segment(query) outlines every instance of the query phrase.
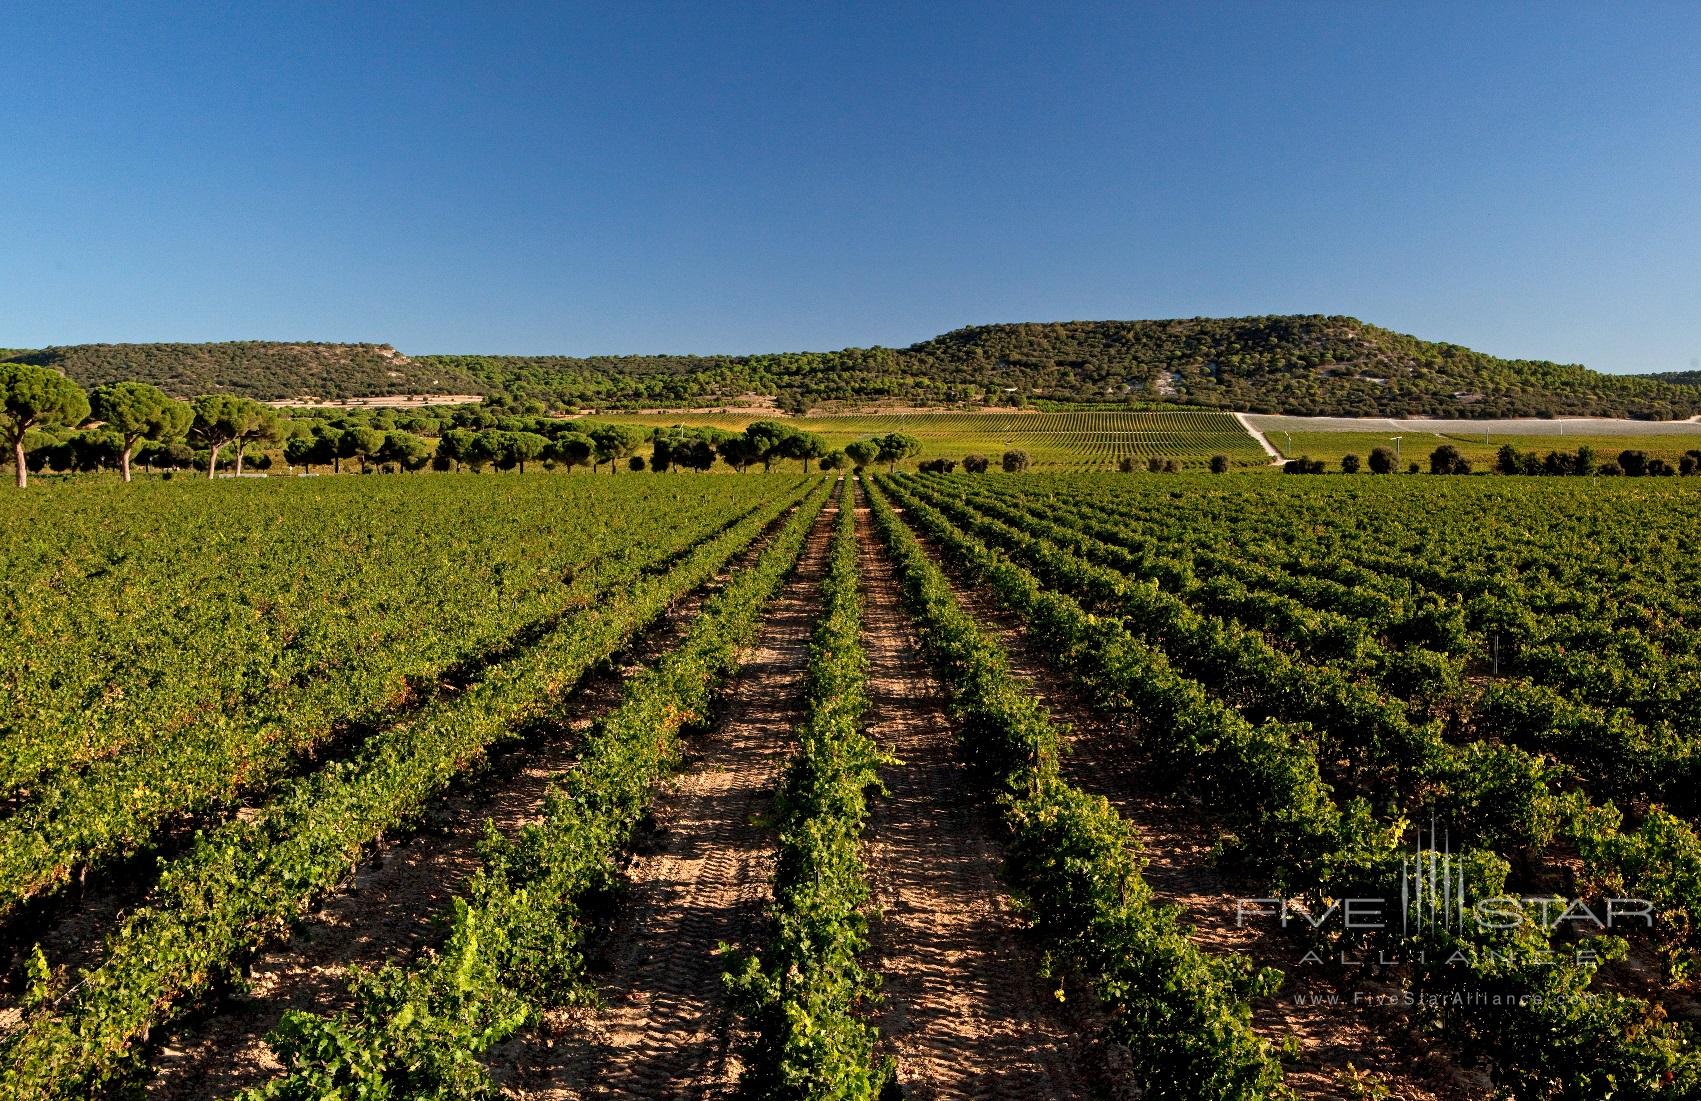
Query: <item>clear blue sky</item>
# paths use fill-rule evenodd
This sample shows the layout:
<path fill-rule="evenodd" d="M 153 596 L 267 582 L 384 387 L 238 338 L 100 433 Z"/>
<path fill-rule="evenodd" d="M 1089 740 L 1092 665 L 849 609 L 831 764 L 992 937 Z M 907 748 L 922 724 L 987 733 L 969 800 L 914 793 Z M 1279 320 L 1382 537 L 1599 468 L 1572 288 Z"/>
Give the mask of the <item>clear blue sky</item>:
<path fill-rule="evenodd" d="M 6 4 L 7 76 L 0 111 L 0 345 L 254 338 L 388 341 L 409 352 L 738 352 L 906 343 L 980 322 L 1305 312 L 1344 313 L 1430 338 L 1615 370 L 1686 369 L 1701 354 L 1701 10 L 1692 5 L 1167 4 L 508 4 L 75 4 Z"/>

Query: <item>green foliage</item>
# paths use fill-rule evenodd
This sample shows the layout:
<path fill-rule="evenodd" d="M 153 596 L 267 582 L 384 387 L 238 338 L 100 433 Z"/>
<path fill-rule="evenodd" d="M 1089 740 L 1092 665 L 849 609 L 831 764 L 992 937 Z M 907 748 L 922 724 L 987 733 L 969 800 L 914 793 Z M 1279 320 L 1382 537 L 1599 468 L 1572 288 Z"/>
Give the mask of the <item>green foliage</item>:
<path fill-rule="evenodd" d="M 586 670 L 606 659 L 682 594 L 711 577 L 761 530 L 796 503 L 808 487 L 788 479 L 750 501 L 730 478 L 714 496 L 751 506 L 735 519 L 703 513 L 686 528 L 671 514 L 663 527 L 681 541 L 674 554 L 656 542 L 656 514 L 633 513 L 622 540 L 638 552 L 603 561 L 567 597 L 566 612 L 537 623 L 536 639 L 482 665 L 463 691 L 433 696 L 376 730 L 350 756 L 276 787 L 252 819 L 231 819 L 198 837 L 189 851 L 166 864 L 148 902 L 117 923 L 96 963 L 68 979 L 59 1002 L 30 1016 L 11 1038 L 0 1093 L 16 1098 L 79 1098 L 123 1070 L 144 1035 L 194 1003 L 283 922 L 342 880 L 373 840 L 414 819 L 456 777 L 477 764 L 493 746 L 515 738 L 553 710 Z M 151 747 L 146 759 L 170 756 L 175 765 L 162 776 L 230 785 L 242 776 L 225 761 L 199 759 L 187 739 L 170 754 Z M 101 825 L 115 846 L 134 836 L 134 827 L 111 825 L 112 816 L 135 816 L 126 797 L 91 802 L 66 820 L 74 828 Z M 247 752 L 253 768 L 275 757 L 264 741 L 241 740 L 231 730 L 229 752 Z M 31 836 L 7 820 L 32 860 L 40 859 Z M 47 862 L 45 882 L 63 877 L 64 862 Z M 552 527 L 536 536 L 549 541 L 560 535 Z M 641 479 L 639 486 L 666 486 L 660 479 Z M 114 758 L 138 768 L 135 756 Z M 162 805 L 150 796 L 143 808 Z"/>
<path fill-rule="evenodd" d="M 1434 448 L 1429 457 L 1430 473 L 1440 475 L 1459 475 L 1471 473 L 1471 464 L 1460 452 L 1458 448 L 1448 443 Z"/>
<path fill-rule="evenodd" d="M 875 461 L 879 455 L 879 446 L 873 440 L 860 440 L 849 444 L 844 449 L 845 455 L 857 470 L 862 470 Z"/>
<path fill-rule="evenodd" d="M 209 394 L 195 398 L 192 403 L 193 419 L 190 428 L 191 437 L 209 450 L 207 477 L 213 477 L 220 451 L 232 442 L 244 441 L 265 433 L 274 414 L 255 401 L 227 394 Z"/>
<path fill-rule="evenodd" d="M 1250 493 L 1217 500 L 1166 494 L 1131 516 L 1131 483 L 1099 479 L 993 483 L 903 479 L 889 484 L 905 505 L 905 522 L 921 525 L 949 556 L 985 581 L 1090 700 L 1163 736 L 1147 744 L 1160 768 L 1215 807 L 1234 854 L 1275 879 L 1274 893 L 1313 892 L 1320 897 L 1394 897 L 1399 881 L 1393 848 L 1407 821 L 1436 813 L 1476 845 L 1460 856 L 1482 880 L 1470 897 L 1488 897 L 1504 889 L 1506 863 L 1488 849 L 1501 844 L 1527 857 L 1563 836 L 1582 856 L 1586 891 L 1621 892 L 1656 902 L 1672 974 L 1688 974 L 1701 870 L 1701 842 L 1688 824 L 1656 810 L 1628 831 L 1610 806 L 1592 807 L 1564 766 L 1522 745 L 1555 750 L 1590 778 L 1647 793 L 1695 768 L 1683 740 L 1642 732 L 1619 717 L 1518 682 L 1501 682 L 1476 699 L 1459 674 L 1456 652 L 1475 649 L 1459 613 L 1439 615 L 1430 593 L 1408 594 L 1406 607 L 1385 597 L 1399 575 L 1468 590 L 1482 580 L 1457 564 L 1381 552 L 1371 562 L 1382 574 L 1297 548 L 1275 569 L 1218 548 L 1261 543 L 1248 527 L 1340 537 L 1359 513 L 1336 494 Z M 1487 1053 L 1520 1096 L 1592 1096 L 1619 1089 L 1637 1097 L 1669 1080 L 1691 1090 L 1701 1069 L 1685 1035 L 1640 998 L 1588 990 L 1596 967 L 1552 955 L 1566 949 L 1532 921 L 1514 936 L 1483 928 L 1419 941 L 1431 960 L 1454 961 L 1420 975 L 1427 988 L 1485 990 L 1518 1013 L 1444 1002 L 1433 1021 Z M 1400 702 L 1378 694 L 1376 681 L 1417 701 L 1443 699 L 1476 725 L 1520 744 L 1445 741 L 1437 724 L 1412 724 Z M 1379 825 L 1362 805 L 1338 806 L 1324 780 L 1373 792 L 1392 820 Z M 1516 617 L 1499 594 L 1478 613 L 1503 629 L 1543 625 L 1549 617 Z M 1433 532 L 1444 494 L 1404 503 L 1418 531 Z M 1277 589 L 1351 609 L 1369 622 L 1332 617 L 1281 597 Z M 1456 657 L 1385 650 L 1381 630 L 1393 638 L 1448 647 Z M 1365 536 L 1379 546 L 1393 525 L 1387 508 Z M 1296 661 L 1246 628 L 1256 628 L 1314 660 Z M 1524 552 L 1555 566 L 1555 550 L 1536 541 Z M 1264 727 L 1251 731 L 1242 715 L 1270 715 Z M 1620 947 L 1608 936 L 1593 943 L 1608 955 Z M 1181 600 L 1136 576 L 1174 586 Z M 1352 577 L 1350 589 L 1327 574 Z"/>
<path fill-rule="evenodd" d="M 962 611 L 943 576 L 876 490 L 870 493 L 874 517 L 898 566 L 904 597 L 922 632 L 924 649 L 947 682 L 967 754 L 997 791 L 1012 838 L 1012 866 L 1037 932 L 1053 963 L 1078 975 L 1108 1008 L 1110 1035 L 1128 1046 L 1143 1095 L 1156 1099 L 1255 1098 L 1282 1096 L 1279 1064 L 1251 1027 L 1247 998 L 1272 992 L 1280 977 L 1271 971 L 1253 972 L 1242 957 L 1208 955 L 1192 942 L 1174 911 L 1157 907 L 1140 874 L 1141 862 L 1127 826 L 1105 801 L 1071 787 L 1057 774 L 1058 731 L 1030 690 L 1013 676 L 1002 650 Z"/>
<path fill-rule="evenodd" d="M 90 407 L 86 396 L 78 386 L 59 372 L 25 364 L 0 363 L 0 437 L 12 453 L 18 486 L 26 485 L 25 439 L 32 430 L 80 424 L 89 415 Z"/>
<path fill-rule="evenodd" d="M 392 463 L 407 471 L 416 471 L 422 469 L 430 459 L 435 448 L 431 441 L 407 432 L 392 431 L 385 434 L 382 446 L 377 453 L 377 457 L 381 462 Z"/>
<path fill-rule="evenodd" d="M 92 395 L 93 414 L 122 438 L 121 461 L 125 480 L 129 480 L 131 455 L 137 443 L 144 440 L 157 443 L 180 439 L 187 433 L 193 414 L 188 404 L 169 398 L 164 392 L 149 384 L 137 382 L 122 382 L 100 387 Z"/>
<path fill-rule="evenodd" d="M 894 470 L 897 462 L 919 455 L 923 448 L 922 442 L 915 437 L 901 433 L 893 432 L 877 438 L 871 441 L 876 447 L 875 461 L 885 463 Z"/>
<path fill-rule="evenodd" d="M 261 400 L 312 398 L 322 400 L 414 394 L 481 393 L 485 387 L 467 375 L 447 369 L 443 363 L 410 359 L 387 345 L 246 341 L 225 343 L 101 344 L 68 346 L 10 353 L 12 361 L 53 367 L 91 388 L 132 380 L 152 384 L 181 399 L 208 392 L 226 392 Z"/>
<path fill-rule="evenodd" d="M 618 876 L 618 858 L 640 821 L 655 785 L 677 761 L 679 730 L 706 717 L 712 688 L 739 664 L 740 654 L 756 635 L 763 607 L 793 566 L 827 492 L 823 483 L 790 516 L 752 564 L 707 602 L 676 649 L 624 684 L 620 702 L 589 734 L 577 765 L 549 796 L 542 821 L 526 825 L 513 839 L 493 835 L 466 897 L 451 903 L 451 933 L 446 944 L 414 968 L 392 965 L 353 981 L 354 1007 L 329 1018 L 294 1011 L 272 1037 L 288 1073 L 242 1095 L 250 1101 L 319 1101 L 324 1097 L 429 1099 L 444 1101 L 493 1097 L 496 1092 L 480 1057 L 533 1018 L 541 1006 L 564 1002 L 582 979 L 582 948 L 588 925 L 581 907 L 593 893 L 609 891 Z"/>
<path fill-rule="evenodd" d="M 643 440 L 643 433 L 633 426 L 622 424 L 599 424 L 590 428 L 587 434 L 593 445 L 592 459 L 594 467 L 606 462 L 610 464 L 610 473 L 617 472 L 619 461 L 631 455 Z"/>
<path fill-rule="evenodd" d="M 860 854 L 861 835 L 868 818 L 867 793 L 878 786 L 879 751 L 861 727 L 866 705 L 866 657 L 862 648 L 852 481 L 844 480 L 827 572 L 822 584 L 823 612 L 812 637 L 805 689 L 807 715 L 797 732 L 799 748 L 785 772 L 778 800 L 779 845 L 768 947 L 742 962 L 726 978 L 750 1020 L 756 1040 L 741 1086 L 755 1096 L 779 1099 L 876 1099 L 891 1080 L 892 1066 L 875 1057 L 876 1032 L 864 1019 L 875 999 L 878 980 L 857 962 L 869 943 L 865 909 L 871 896 Z"/>
<path fill-rule="evenodd" d="M 907 403 L 997 405 L 1108 403 L 1128 408 L 1178 404 L 1198 408 L 1354 416 L 1623 416 L 1676 420 L 1701 412 L 1701 393 L 1681 379 L 1609 375 L 1541 361 L 1499 359 L 1452 344 L 1429 342 L 1337 315 L 1007 324 L 962 328 L 899 350 L 881 347 L 741 356 L 405 356 L 386 345 L 249 342 L 220 344 L 84 345 L 10 354 L 15 361 L 54 366 L 88 387 L 129 379 L 154 383 L 175 396 L 223 390 L 265 400 L 481 392 L 507 412 L 575 411 L 586 405 L 615 408 L 704 406 L 747 393 L 775 395 L 789 412 L 831 401 L 891 400 Z"/>

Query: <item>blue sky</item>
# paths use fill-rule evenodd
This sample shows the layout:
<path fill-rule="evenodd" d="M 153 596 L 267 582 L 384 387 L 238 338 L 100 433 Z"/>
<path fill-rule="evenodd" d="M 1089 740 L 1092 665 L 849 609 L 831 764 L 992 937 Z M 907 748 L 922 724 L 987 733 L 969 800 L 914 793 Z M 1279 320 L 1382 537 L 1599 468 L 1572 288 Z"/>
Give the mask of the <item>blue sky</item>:
<path fill-rule="evenodd" d="M 1331 312 L 1491 351 L 1625 370 L 1689 369 L 1701 358 L 1701 15 L 1693 5 L 1429 4 L 666 4 L 631 0 L 607 4 L 7 4 L 8 77 L 0 111 L 0 346 L 131 340 L 302 339 L 391 341 L 406 352 L 741 352 L 909 343 L 964 324 L 1000 321 Z"/>

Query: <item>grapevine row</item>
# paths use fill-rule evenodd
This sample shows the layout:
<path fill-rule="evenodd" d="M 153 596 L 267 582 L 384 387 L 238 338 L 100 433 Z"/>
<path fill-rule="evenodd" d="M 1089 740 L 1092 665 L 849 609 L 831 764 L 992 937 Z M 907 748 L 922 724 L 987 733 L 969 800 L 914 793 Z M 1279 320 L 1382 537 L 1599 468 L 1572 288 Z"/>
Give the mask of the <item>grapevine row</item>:
<path fill-rule="evenodd" d="M 615 885 L 619 854 L 626 848 L 659 780 L 678 762 L 680 730 L 706 717 L 713 687 L 733 671 L 759 628 L 763 609 L 796 561 L 826 493 L 816 492 L 790 518 L 754 562 L 705 604 L 676 649 L 623 687 L 620 703 L 593 726 L 578 764 L 548 796 L 544 817 L 511 838 L 493 837 L 465 896 L 453 900 L 451 932 L 445 944 L 415 967 L 392 964 L 353 980 L 353 1007 L 332 1016 L 291 1011 L 272 1038 L 288 1072 L 243 1094 L 244 1101 L 311 1101 L 344 1096 L 455 1097 L 487 1094 L 492 1087 L 480 1056 L 534 1019 L 541 1007 L 564 1003 L 583 982 L 584 900 Z"/>
<path fill-rule="evenodd" d="M 761 953 L 742 961 L 728 979 L 756 1038 L 740 1087 L 754 1096 L 779 1099 L 828 1098 L 871 1101 L 881 1096 L 893 1076 L 890 1061 L 875 1058 L 877 1032 L 864 1018 L 877 997 L 878 980 L 858 960 L 868 945 L 866 909 L 871 893 L 859 849 L 869 813 L 867 794 L 879 785 L 876 769 L 884 759 L 862 725 L 867 702 L 867 658 L 862 646 L 852 481 L 844 481 L 827 571 L 822 586 L 823 612 L 812 638 L 805 688 L 807 714 L 797 730 L 798 750 L 785 771 L 777 802 L 779 839 L 769 940 Z"/>
<path fill-rule="evenodd" d="M 1597 565 L 1602 556 L 1586 543 L 1557 549 L 1548 543 L 1479 546 L 1468 556 L 1457 555 L 1451 546 L 1416 547 L 1406 553 L 1349 541 L 1328 554 L 1294 555 L 1280 562 L 1284 569 L 1302 575 L 1323 574 L 1360 588 L 1407 585 L 1407 603 L 1445 609 L 1447 630 L 1432 642 L 1456 653 L 1487 659 L 1492 635 L 1507 673 L 1528 675 L 1581 701 L 1607 708 L 1627 707 L 1641 723 L 1692 727 L 1701 716 L 1696 703 L 1701 682 L 1701 656 L 1695 652 L 1697 633 L 1689 626 L 1701 620 L 1694 603 L 1679 598 L 1698 578 L 1679 581 L 1649 574 L 1646 561 L 1633 571 Z M 1107 510 L 1126 523 L 1126 510 L 1094 502 L 1082 507 Z M 1155 530 L 1174 538 L 1174 525 L 1158 515 Z M 1208 538 L 1214 525 L 1202 523 L 1187 538 Z M 1284 533 L 1294 528 L 1291 518 L 1283 517 Z M 1485 538 L 1481 527 L 1471 529 L 1475 539 Z"/>
<path fill-rule="evenodd" d="M 358 755 L 289 784 L 252 820 L 226 822 L 166 868 L 148 905 L 125 918 L 108 939 L 103 959 L 62 994 L 33 998 L 43 1003 L 4 1046 L 8 1067 L 0 1078 L 0 1091 L 20 1099 L 75 1097 L 120 1071 L 149 1032 L 202 994 L 244 955 L 346 875 L 374 840 L 415 818 L 431 799 L 499 742 L 514 738 L 551 713 L 560 697 L 682 594 L 707 580 L 802 494 L 783 495 L 738 525 L 701 543 L 664 575 L 641 578 L 546 636 L 460 694 L 434 701 L 413 717 L 370 740 Z"/>
<path fill-rule="evenodd" d="M 1409 813 L 1437 812 L 1486 844 L 1537 852 L 1561 835 L 1579 848 L 1586 878 L 1603 892 L 1629 891 L 1660 904 L 1660 936 L 1673 963 L 1685 970 L 1701 943 L 1696 934 L 1701 901 L 1701 839 L 1688 824 L 1655 807 L 1629 831 L 1613 806 L 1592 807 L 1580 793 L 1557 794 L 1564 776 L 1543 758 L 1523 749 L 1514 735 L 1511 745 L 1480 741 L 1451 746 L 1434 723 L 1411 724 L 1401 707 L 1385 701 L 1331 667 L 1299 664 L 1224 621 L 1202 617 L 1159 589 L 1081 560 L 1052 540 L 1090 551 L 1089 541 L 1055 525 L 1029 524 L 1048 537 L 1035 537 L 933 496 L 929 498 L 969 530 L 1018 555 L 1046 581 L 1096 610 L 1122 615 L 1132 631 L 1173 655 L 1194 676 L 1240 708 L 1313 724 L 1312 742 L 1319 759 L 1351 762 L 1359 789 L 1377 766 L 1392 775 L 1399 806 Z M 1489 689 L 1496 700 L 1529 702 L 1530 687 L 1513 685 Z M 1583 723 L 1575 707 L 1556 700 L 1544 714 L 1552 720 L 1569 717 L 1573 728 Z M 1644 761 L 1620 743 L 1628 761 Z"/>
<path fill-rule="evenodd" d="M 1001 809 L 1011 833 L 1012 865 L 1039 935 L 1053 960 L 1080 977 L 1107 1008 L 1112 1037 L 1129 1048 L 1144 1095 L 1156 1099 L 1249 1099 L 1274 1096 L 1280 1087 L 1279 1063 L 1251 1028 L 1248 998 L 1270 993 L 1279 977 L 1268 971 L 1253 972 L 1242 958 L 1207 955 L 1192 943 L 1174 911 L 1158 906 L 1142 876 L 1137 844 L 1125 823 L 1102 798 L 1090 796 L 1062 780 L 1057 765 L 1059 733 L 1044 708 L 1012 674 L 1005 654 L 960 608 L 944 577 L 889 507 L 877 487 L 868 492 L 873 514 L 898 568 L 903 595 L 922 634 L 924 650 L 948 685 L 966 749 L 977 768 L 999 789 Z"/>
<path fill-rule="evenodd" d="M 562 607 L 563 588 L 607 551 L 641 542 L 649 517 L 665 511 L 691 523 L 702 508 L 726 509 L 735 495 L 690 494 L 651 483 L 626 492 L 624 509 L 608 510 L 575 484 L 554 493 L 501 491 L 474 498 L 431 483 L 412 484 L 401 497 L 391 486 L 331 482 L 258 496 L 221 493 L 203 508 L 184 510 L 178 485 L 123 487 L 148 498 L 146 520 L 137 521 L 135 500 L 119 511 L 99 497 L 40 526 L 8 533 L 9 581 L 18 599 L 0 603 L 0 667 L 8 691 L 0 715 L 0 792 L 16 801 L 51 802 L 53 788 L 92 763 L 157 750 L 161 741 L 215 736 L 201 731 L 242 715 L 256 744 L 292 737 L 295 730 L 377 707 L 430 680 L 435 671 L 470 659 Z M 458 520 L 451 528 L 435 520 L 448 507 Z M 556 539 L 560 531 L 582 532 L 584 538 Z M 347 507 L 357 489 L 364 507 Z"/>
<path fill-rule="evenodd" d="M 1300 731 L 1271 722 L 1257 728 L 1172 669 L 1163 655 L 1136 639 L 1119 622 L 1091 616 L 1069 597 L 1042 589 L 1030 574 L 953 529 L 943 516 L 896 484 L 881 480 L 904 500 L 907 521 L 920 525 L 1015 612 L 1099 707 L 1139 716 L 1154 760 L 1164 777 L 1211 798 L 1241 859 L 1273 880 L 1279 893 L 1309 890 L 1322 897 L 1397 897 L 1404 872 L 1397 847 L 1404 821 L 1377 826 L 1361 802 L 1338 806 L 1320 776 L 1317 758 Z M 1674 1027 L 1661 1023 L 1641 1000 L 1613 994 L 1582 1003 L 1597 964 L 1554 962 L 1546 930 L 1527 920 L 1508 930 L 1432 931 L 1420 935 L 1429 960 L 1460 961 L 1474 982 L 1490 981 L 1516 1003 L 1510 1015 L 1467 1003 L 1444 1011 L 1457 1032 L 1496 1051 L 1503 1072 L 1533 1090 L 1535 1082 L 1565 1082 L 1597 1087 L 1606 1082 L 1657 1084 L 1667 1073 L 1701 1083 L 1701 1063 Z M 1459 858 L 1474 898 L 1503 895 L 1508 865 L 1490 852 L 1474 849 Z M 1436 965 L 1420 977 L 1431 986 L 1457 981 L 1450 965 Z M 1602 938 L 1603 955 L 1622 950 L 1622 943 Z"/>
<path fill-rule="evenodd" d="M 146 847 L 165 823 L 227 806 L 233 798 L 261 794 L 297 766 L 302 755 L 324 745 L 337 729 L 336 716 L 375 712 L 398 685 L 429 671 L 441 679 L 449 670 L 421 670 L 420 650 L 404 646 L 391 650 L 373 647 L 356 671 L 316 682 L 312 690 L 281 694 L 256 708 L 225 712 L 222 708 L 133 752 L 96 762 L 82 770 L 62 775 L 0 824 L 0 921 L 26 902 L 67 883 L 77 872 Z M 545 604 L 537 602 L 536 619 L 516 633 L 517 640 L 546 632 L 638 575 L 688 548 L 708 524 L 737 523 L 722 507 L 685 511 L 661 538 L 640 538 L 622 524 L 610 539 L 592 539 L 585 546 L 596 557 Z M 468 617 L 469 634 L 486 634 Z M 501 648 L 492 648 L 491 659 L 500 659 Z"/>
<path fill-rule="evenodd" d="M 1317 656 L 1340 656 L 1329 668 L 1345 677 L 1362 676 L 1415 703 L 1454 711 L 1462 729 L 1488 734 L 1517 746 L 1545 752 L 1574 767 L 1602 794 L 1619 799 L 1669 795 L 1688 799 L 1686 810 L 1695 807 L 1691 777 L 1698 766 L 1694 744 L 1666 723 L 1647 729 L 1622 710 L 1606 710 L 1576 701 L 1551 689 L 1522 679 L 1493 681 L 1479 692 L 1468 692 L 1457 659 L 1418 647 L 1389 651 L 1367 631 L 1340 627 L 1341 618 L 1247 591 L 1218 575 L 1212 582 L 1188 584 L 1192 571 L 1149 551 L 1137 557 L 1123 549 L 1133 540 L 1090 522 L 1061 525 L 1038 519 L 1029 511 L 977 498 L 977 506 L 1104 566 L 1133 577 L 1154 574 L 1215 614 L 1263 628 Z M 1403 621 L 1408 641 L 1418 623 L 1425 640 L 1458 650 L 1457 609 L 1425 604 Z M 1211 570 L 1234 570 L 1239 563 L 1216 555 L 1210 561 Z M 930 493 L 943 483 L 929 483 Z"/>

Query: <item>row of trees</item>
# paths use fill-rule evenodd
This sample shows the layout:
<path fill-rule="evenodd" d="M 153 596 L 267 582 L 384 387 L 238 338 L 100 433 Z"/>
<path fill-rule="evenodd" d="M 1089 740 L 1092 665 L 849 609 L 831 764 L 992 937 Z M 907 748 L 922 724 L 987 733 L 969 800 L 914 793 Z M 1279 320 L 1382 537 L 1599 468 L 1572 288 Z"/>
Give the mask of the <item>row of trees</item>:
<path fill-rule="evenodd" d="M 1682 456 L 1675 467 L 1666 460 L 1637 449 L 1623 449 L 1614 460 L 1601 461 L 1592 448 L 1585 445 L 1572 452 L 1550 451 L 1544 456 L 1531 452 L 1521 452 L 1511 445 L 1502 445 L 1497 454 L 1495 468 L 1498 473 L 1541 476 L 1565 476 L 1618 475 L 1634 477 L 1647 476 L 1695 475 L 1701 471 L 1701 449 L 1691 449 Z"/>
<path fill-rule="evenodd" d="M 1155 455 L 1147 457 L 1144 464 L 1145 470 L 1150 473 L 1179 473 L 1184 468 L 1180 460 Z M 1208 468 L 1214 474 L 1222 474 L 1228 472 L 1231 467 L 1231 461 L 1227 455 L 1217 454 L 1210 458 Z M 1135 473 L 1139 468 L 1139 462 L 1134 456 L 1125 456 L 1118 460 L 1118 470 L 1122 473 Z"/>
<path fill-rule="evenodd" d="M 1341 459 L 1340 472 L 1346 474 L 1358 474 L 1367 467 L 1370 474 L 1389 475 L 1398 472 L 1397 454 L 1391 448 L 1377 447 L 1370 451 L 1367 462 L 1355 453 L 1346 453 Z M 1472 471 L 1470 462 L 1452 445 L 1444 445 L 1434 450 L 1430 457 L 1431 474 L 1468 474 Z M 1305 456 L 1285 460 L 1282 466 L 1283 473 L 1297 475 L 1320 474 L 1328 472 L 1326 461 Z M 1407 464 L 1407 473 L 1416 474 L 1422 469 L 1416 461 Z"/>
<path fill-rule="evenodd" d="M 131 481 L 133 460 L 172 470 L 204 462 L 208 477 L 214 477 L 228 448 L 234 473 L 241 476 L 245 462 L 271 465 L 263 449 L 281 445 L 284 462 L 307 471 L 324 464 L 340 472 L 344 461 L 404 470 L 524 469 L 532 461 L 550 468 L 611 468 L 706 471 L 721 460 L 742 473 L 758 463 L 766 471 L 781 458 L 820 463 L 822 469 L 895 463 L 921 453 L 921 441 L 896 432 L 829 450 L 822 437 L 773 420 L 756 421 L 740 432 L 679 426 L 649 431 L 630 425 L 556 421 L 493 410 L 459 411 L 447 422 L 421 420 L 406 426 L 433 433 L 433 440 L 388 421 L 293 419 L 253 399 L 218 393 L 180 402 L 147 382 L 119 381 L 87 393 L 56 369 L 27 363 L 0 363 L 0 432 L 13 455 L 18 486 L 26 485 L 31 469 L 92 471 L 115 466 Z M 94 424 L 65 438 L 52 434 L 90 422 Z M 637 452 L 648 442 L 652 448 L 648 462 Z"/>
<path fill-rule="evenodd" d="M 1687 451 L 1675 466 L 1666 460 L 1637 449 L 1622 450 L 1615 459 L 1601 460 L 1592 448 L 1585 445 L 1572 452 L 1550 451 L 1544 456 L 1534 452 L 1522 452 L 1508 443 L 1498 450 L 1494 471 L 1502 475 L 1547 476 L 1689 476 L 1701 473 L 1701 448 Z M 1467 475 L 1473 473 L 1473 464 L 1453 444 L 1443 444 L 1429 454 L 1429 472 L 1436 475 Z M 1393 474 L 1397 468 L 1396 453 L 1389 448 L 1377 447 L 1368 456 L 1368 469 L 1371 474 Z M 1325 472 L 1325 462 L 1304 456 L 1286 461 L 1283 468 L 1286 473 L 1312 474 Z M 1340 467 L 1342 473 L 1358 474 L 1363 466 L 1358 455 L 1349 453 L 1343 456 Z M 1409 473 L 1418 473 L 1422 468 L 1414 461 L 1407 468 Z"/>
<path fill-rule="evenodd" d="M 443 469 L 465 465 L 477 471 L 487 465 L 523 471 L 527 460 L 540 460 L 549 468 L 591 465 L 593 472 L 608 462 L 612 474 L 625 462 L 629 469 L 662 472 L 677 469 L 708 471 L 719 460 L 742 473 L 759 463 L 765 472 L 781 459 L 800 460 L 806 473 L 814 461 L 823 470 L 896 463 L 919 454 L 923 443 L 914 437 L 896 433 L 853 442 L 842 449 L 829 450 L 821 436 L 774 421 L 755 421 L 739 433 L 706 427 L 673 426 L 648 432 L 623 424 L 596 425 L 584 431 L 566 430 L 550 436 L 530 431 L 448 429 L 442 434 L 435 456 Z M 648 461 L 635 453 L 647 441 L 652 447 Z"/>
<path fill-rule="evenodd" d="M 1020 449 L 1011 449 L 1004 452 L 999 461 L 1001 469 L 1007 473 L 1020 473 L 1026 471 L 1031 463 L 1027 451 Z M 983 474 L 990 469 L 992 460 L 981 454 L 968 454 L 962 461 L 961 465 L 966 473 Z M 917 467 L 923 472 L 952 473 L 958 464 L 956 460 L 945 458 L 937 458 L 920 462 Z"/>
<path fill-rule="evenodd" d="M 212 476 L 222 449 L 237 444 L 239 474 L 241 450 L 250 442 L 278 437 L 284 419 L 274 410 L 252 400 L 224 394 L 207 395 L 186 403 L 172 398 L 151 384 L 126 380 L 100 387 L 90 395 L 56 370 L 24 363 L 0 363 L 0 432 L 13 455 L 18 486 L 26 486 L 29 468 L 25 442 L 32 432 L 80 425 L 92 416 L 100 423 L 105 445 L 98 440 L 84 441 L 84 448 L 94 454 L 104 445 L 114 454 L 125 481 L 131 480 L 131 458 L 141 443 L 165 443 L 190 437 L 205 446 L 209 453 L 208 476 Z"/>

